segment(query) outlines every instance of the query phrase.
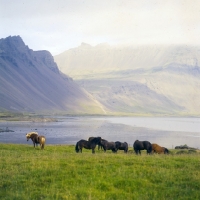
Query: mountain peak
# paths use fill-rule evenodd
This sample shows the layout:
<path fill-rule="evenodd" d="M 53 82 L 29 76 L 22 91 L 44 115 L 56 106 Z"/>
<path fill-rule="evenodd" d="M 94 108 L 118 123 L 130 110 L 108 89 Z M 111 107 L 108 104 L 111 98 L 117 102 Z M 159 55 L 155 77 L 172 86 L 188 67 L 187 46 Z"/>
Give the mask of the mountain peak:
<path fill-rule="evenodd" d="M 29 50 L 28 45 L 27 47 L 20 36 L 11 36 L 1 39 L 0 40 L 0 52 L 5 52 L 9 53 L 8 52 L 12 53 L 20 51 L 21 52 L 27 52 L 25 51 Z"/>
<path fill-rule="evenodd" d="M 83 48 L 90 48 L 93 47 L 89 44 L 82 42 L 80 47 Z"/>
<path fill-rule="evenodd" d="M 17 36 L 11 36 L 7 37 L 4 39 L 5 38 L 1 39 L 0 40 L 0 44 L 6 44 L 4 43 L 8 44 L 12 43 L 12 45 L 19 46 L 25 46 L 25 44 L 20 36 L 19 35 Z"/>

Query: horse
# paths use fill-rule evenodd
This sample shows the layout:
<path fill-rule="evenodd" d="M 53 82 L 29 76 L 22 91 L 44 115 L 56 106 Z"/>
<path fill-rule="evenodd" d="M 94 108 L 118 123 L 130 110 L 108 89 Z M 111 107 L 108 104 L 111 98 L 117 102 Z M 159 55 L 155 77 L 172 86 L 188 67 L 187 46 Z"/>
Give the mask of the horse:
<path fill-rule="evenodd" d="M 101 150 L 103 148 L 100 142 L 98 145 L 98 149 L 99 151 L 101 147 Z M 90 141 L 96 137 L 90 137 L 89 136 L 88 141 Z M 102 142 L 104 139 L 101 139 Z"/>
<path fill-rule="evenodd" d="M 167 148 L 159 146 L 159 145 L 154 143 L 153 145 L 152 143 L 152 152 L 155 153 L 153 152 L 160 154 L 165 153 L 163 154 L 168 154 L 169 152 L 169 150 Z"/>
<path fill-rule="evenodd" d="M 36 144 L 37 147 L 37 144 L 40 144 L 41 149 L 44 149 L 45 141 L 46 143 L 46 138 L 43 136 L 39 136 L 37 132 L 30 132 L 26 134 L 27 141 L 30 139 L 33 141 L 34 149 Z"/>
<path fill-rule="evenodd" d="M 142 141 L 136 140 L 133 145 L 134 150 L 137 155 L 139 153 L 141 156 L 141 152 L 139 151 L 146 149 L 147 150 L 147 154 L 150 154 L 152 151 L 152 146 L 150 142 L 148 141 Z"/>
<path fill-rule="evenodd" d="M 127 142 L 121 143 L 123 142 L 116 141 L 115 143 L 117 151 L 118 150 L 124 150 L 124 153 L 127 153 L 128 151 L 128 146 Z"/>
<path fill-rule="evenodd" d="M 92 141 L 83 140 L 83 139 L 77 142 L 75 148 L 75 150 L 78 154 L 79 150 L 82 154 L 82 148 L 88 149 L 92 149 L 92 153 L 96 153 L 95 152 L 96 145 L 101 143 L 101 137 L 96 137 L 92 139 L 90 140 Z"/>
<path fill-rule="evenodd" d="M 107 140 L 103 140 L 102 138 L 101 143 L 101 144 L 104 150 L 105 153 L 107 149 L 108 150 L 112 150 L 112 152 L 117 152 L 117 150 L 115 142 L 108 142 Z"/>

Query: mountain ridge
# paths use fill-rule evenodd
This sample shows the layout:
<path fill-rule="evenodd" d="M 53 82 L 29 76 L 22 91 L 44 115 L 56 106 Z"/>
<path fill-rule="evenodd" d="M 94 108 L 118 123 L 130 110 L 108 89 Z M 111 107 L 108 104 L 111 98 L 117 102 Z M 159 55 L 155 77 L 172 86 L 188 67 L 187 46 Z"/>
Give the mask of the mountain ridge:
<path fill-rule="evenodd" d="M 17 111 L 22 112 L 40 112 L 51 113 L 56 112 L 61 113 L 61 112 L 73 114 L 74 113 L 102 113 L 102 110 L 87 92 L 81 88 L 68 76 L 60 72 L 50 52 L 44 50 L 40 51 L 33 51 L 26 45 L 24 43 L 20 36 L 10 36 L 4 39 L 0 39 L 0 106 L 1 110 Z"/>
<path fill-rule="evenodd" d="M 200 47 L 196 46 L 178 45 L 171 45 L 125 46 L 121 47 L 115 46 L 103 45 L 98 49 L 98 45 L 94 46 L 90 46 L 84 49 L 80 46 L 64 52 L 54 57 L 55 61 L 62 72 L 70 75 L 80 86 L 84 88 L 96 98 L 105 108 L 107 112 L 115 112 L 131 114 L 153 115 L 200 116 L 200 64 Z"/>
<path fill-rule="evenodd" d="M 134 46 L 118 46 L 100 45 L 92 46 L 88 44 L 86 45 L 81 45 L 78 47 L 70 49 L 58 55 L 54 56 L 55 61 L 59 67 L 61 71 L 70 75 L 75 79 L 79 76 L 86 71 L 91 73 L 95 73 L 100 71 L 113 70 L 136 69 L 144 68 L 145 69 L 149 69 L 153 67 L 165 66 L 174 63 L 181 65 L 183 64 L 191 66 L 198 66 L 200 61 L 200 49 L 199 47 L 183 45 L 178 46 L 170 45 L 166 46 L 162 45 Z M 83 48 L 83 46 L 89 46 L 89 48 Z M 101 46 L 101 48 L 98 47 Z"/>

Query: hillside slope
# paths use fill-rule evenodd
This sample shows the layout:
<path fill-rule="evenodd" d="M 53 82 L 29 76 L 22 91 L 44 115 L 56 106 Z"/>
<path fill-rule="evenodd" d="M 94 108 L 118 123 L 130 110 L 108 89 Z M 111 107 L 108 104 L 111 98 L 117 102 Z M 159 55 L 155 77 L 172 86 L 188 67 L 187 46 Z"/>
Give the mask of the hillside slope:
<path fill-rule="evenodd" d="M 184 115 L 188 116 L 193 115 L 200 115 L 200 70 L 199 66 L 200 60 L 200 48 L 191 46 L 166 46 L 116 47 L 112 47 L 106 44 L 98 45 L 94 47 L 83 43 L 81 46 L 64 52 L 54 57 L 59 68 L 62 72 L 70 75 L 79 85 L 83 87 L 95 97 L 105 107 L 107 112 L 111 112 L 135 114 L 172 115 Z"/>
<path fill-rule="evenodd" d="M 106 44 L 100 44 L 96 46 L 92 46 L 88 44 L 82 43 L 79 47 L 68 50 L 58 55 L 54 56 L 55 61 L 61 71 L 69 75 L 75 79 L 81 78 L 89 74 L 97 74 L 105 72 L 114 71 L 121 71 L 131 69 L 131 70 L 142 69 L 148 69 L 156 67 L 162 67 L 174 63 L 181 65 L 196 66 L 200 63 L 200 48 L 191 46 L 175 46 L 171 45 L 167 46 L 161 46 L 157 45 L 153 46 L 110 46 Z"/>
<path fill-rule="evenodd" d="M 0 40 L 0 110 L 18 111 L 55 113 L 59 112 L 70 113 L 103 113 L 103 111 L 90 95 L 83 89 L 82 89 L 69 77 L 60 72 L 51 54 L 47 51 L 33 51 L 27 47 L 19 36 L 15 36 L 9 37 Z"/>

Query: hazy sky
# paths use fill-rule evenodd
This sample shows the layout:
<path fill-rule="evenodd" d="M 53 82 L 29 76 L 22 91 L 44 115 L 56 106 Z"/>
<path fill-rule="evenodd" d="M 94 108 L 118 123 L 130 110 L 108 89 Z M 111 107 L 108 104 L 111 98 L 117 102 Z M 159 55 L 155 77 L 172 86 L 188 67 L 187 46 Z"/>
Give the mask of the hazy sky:
<path fill-rule="evenodd" d="M 66 50 L 79 46 L 83 42 L 88 43 L 92 45 L 96 45 L 100 43 L 117 44 L 187 44 L 200 45 L 200 0 L 0 0 L 0 38 L 16 35 L 20 35 L 26 44 L 33 50 L 48 50 L 54 55 L 61 53 Z"/>

